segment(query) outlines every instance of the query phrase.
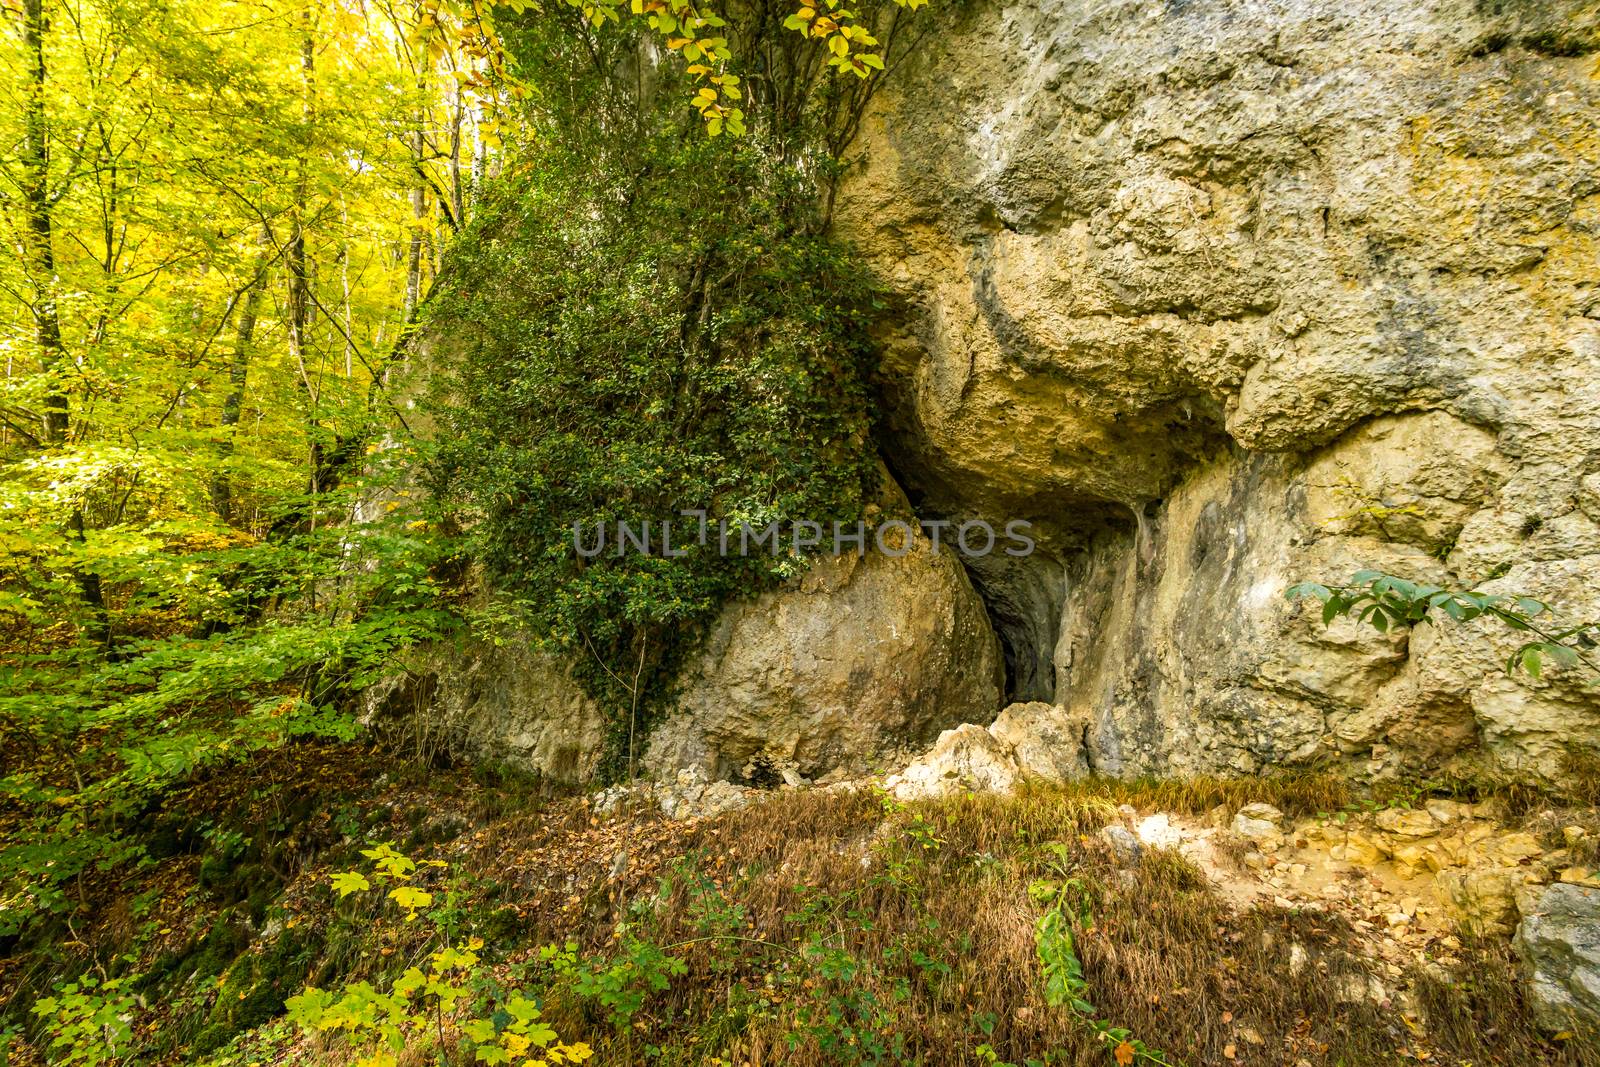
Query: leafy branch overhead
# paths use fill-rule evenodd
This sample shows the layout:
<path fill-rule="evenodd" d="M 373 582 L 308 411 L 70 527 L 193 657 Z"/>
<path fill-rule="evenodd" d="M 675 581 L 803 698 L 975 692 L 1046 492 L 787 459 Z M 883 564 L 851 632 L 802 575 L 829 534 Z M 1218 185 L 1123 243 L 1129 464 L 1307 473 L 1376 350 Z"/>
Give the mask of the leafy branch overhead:
<path fill-rule="evenodd" d="M 700 114 L 709 135 L 743 135 L 747 130 L 741 77 L 731 69 L 735 57 L 728 41 L 726 19 L 707 6 L 688 0 L 566 0 L 592 28 L 622 21 L 625 6 L 630 17 L 643 20 L 671 54 L 681 57 L 690 78 L 691 106 Z M 804 0 L 782 25 L 827 48 L 830 68 L 865 79 L 886 67 L 881 53 L 875 50 L 881 42 L 859 21 L 862 13 L 842 5 L 840 0 Z M 535 8 L 526 0 L 470 0 L 464 5 L 451 0 L 427 0 L 425 6 L 434 16 L 431 26 L 447 31 L 452 24 L 470 53 L 485 60 L 498 78 L 520 97 L 528 92 L 506 68 L 491 10 L 497 6 L 519 15 Z M 893 0 L 898 7 L 915 11 L 929 0 Z"/>
<path fill-rule="evenodd" d="M 1314 582 L 1297 583 L 1285 591 L 1288 598 L 1314 597 L 1323 604 L 1322 623 L 1329 626 L 1337 618 L 1351 616 L 1381 632 L 1433 621 L 1440 612 L 1459 624 L 1482 618 L 1493 618 L 1518 633 L 1533 635 L 1533 639 L 1521 644 L 1508 658 L 1505 665 L 1508 674 L 1523 669 L 1536 678 L 1541 677 L 1546 656 L 1561 666 L 1582 666 L 1600 678 L 1600 664 L 1589 654 L 1600 640 L 1600 623 L 1562 624 L 1543 618 L 1554 614 L 1548 604 L 1530 596 L 1451 590 L 1440 586 L 1415 582 L 1370 569 L 1356 572 L 1347 584 L 1332 587 Z"/>

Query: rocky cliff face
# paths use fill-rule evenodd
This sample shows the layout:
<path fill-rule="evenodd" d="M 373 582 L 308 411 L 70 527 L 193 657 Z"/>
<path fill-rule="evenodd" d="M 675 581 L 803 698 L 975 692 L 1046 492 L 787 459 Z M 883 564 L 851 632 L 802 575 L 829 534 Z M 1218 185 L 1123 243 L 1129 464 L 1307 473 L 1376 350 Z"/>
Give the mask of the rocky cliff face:
<path fill-rule="evenodd" d="M 903 300 L 888 341 L 889 459 L 923 514 L 1035 522 L 1041 549 L 1029 559 L 977 561 L 971 573 L 1004 644 L 1012 698 L 1053 703 L 1066 719 L 1088 721 L 1088 764 L 1105 773 L 1241 772 L 1334 757 L 1375 775 L 1480 760 L 1550 774 L 1565 743 L 1600 744 L 1600 692 L 1571 671 L 1512 679 L 1500 667 L 1518 640 L 1485 624 L 1385 636 L 1321 622 L 1281 595 L 1295 580 L 1341 580 L 1363 566 L 1434 580 L 1541 596 L 1576 621 L 1600 616 L 1600 4 L 1562 0 L 1175 0 L 987 2 L 937 12 L 938 30 L 876 98 L 854 150 L 857 166 L 841 192 L 836 227 L 869 254 Z"/>

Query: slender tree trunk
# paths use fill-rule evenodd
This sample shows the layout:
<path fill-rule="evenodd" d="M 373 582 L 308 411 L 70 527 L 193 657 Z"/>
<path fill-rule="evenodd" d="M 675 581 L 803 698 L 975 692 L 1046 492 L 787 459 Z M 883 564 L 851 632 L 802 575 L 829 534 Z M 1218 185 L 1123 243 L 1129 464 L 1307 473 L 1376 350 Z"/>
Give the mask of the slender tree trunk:
<path fill-rule="evenodd" d="M 291 358 L 295 364 L 308 401 L 307 426 L 310 444 L 311 493 L 317 493 L 316 475 L 318 455 L 317 430 L 317 390 L 310 377 L 307 359 L 307 334 L 310 318 L 309 281 L 304 223 L 307 208 L 308 184 L 305 159 L 301 157 L 295 191 L 293 228 L 285 253 L 288 288 L 288 341 Z M 308 6 L 304 15 L 302 47 L 302 69 L 305 123 L 309 134 L 315 120 L 313 85 L 315 53 L 311 10 Z"/>
<path fill-rule="evenodd" d="M 53 249 L 53 205 L 49 188 L 49 158 L 44 41 L 48 28 L 42 0 L 23 0 L 23 41 L 29 67 L 29 81 L 24 108 L 24 140 L 22 148 L 23 196 L 34 295 L 32 311 L 35 325 L 35 339 L 44 371 L 52 377 L 45 401 L 43 442 L 47 447 L 65 444 L 68 434 L 68 401 L 64 388 L 54 376 L 59 369 L 63 354 L 56 296 L 56 282 Z"/>
<path fill-rule="evenodd" d="M 29 68 L 29 81 L 24 109 L 23 178 L 22 196 L 27 224 L 27 242 L 34 289 L 35 339 L 43 369 L 51 378 L 45 400 L 43 447 L 50 448 L 65 446 L 69 436 L 69 407 L 67 394 L 57 375 L 63 358 L 53 248 L 53 202 L 49 186 L 48 124 L 45 105 L 47 82 L 44 43 L 48 27 L 42 0 L 23 0 L 23 42 Z M 99 575 L 76 565 L 73 569 L 80 595 L 92 615 L 87 634 L 96 644 L 109 645 L 110 629 Z M 80 549 L 86 542 L 84 513 L 81 504 L 74 507 L 67 521 L 67 534 Z"/>
<path fill-rule="evenodd" d="M 288 334 L 290 355 L 296 366 L 307 401 L 306 428 L 308 440 L 308 476 L 310 501 L 304 516 L 307 530 L 315 532 L 319 495 L 324 488 L 322 474 L 325 461 L 324 449 L 320 437 L 319 407 L 320 390 L 309 372 L 308 332 L 311 320 L 310 277 L 304 224 L 308 211 L 309 186 L 306 157 L 302 155 L 295 189 L 294 226 L 285 254 L 288 283 Z M 315 45 L 313 9 L 307 6 L 303 18 L 302 61 L 303 111 L 308 140 L 312 140 L 317 116 L 315 96 Z M 311 606 L 316 607 L 316 589 L 310 588 Z"/>
<path fill-rule="evenodd" d="M 426 190 L 422 184 L 420 175 L 423 164 L 424 146 L 421 114 L 417 118 L 418 127 L 412 132 L 412 152 L 419 179 L 410 192 L 413 221 L 408 248 L 406 283 L 403 308 L 403 323 L 408 325 L 414 321 L 421 293 L 423 237 L 422 226 L 427 214 Z"/>
<path fill-rule="evenodd" d="M 242 413 L 242 405 L 247 382 L 253 336 L 259 314 L 260 303 L 267 284 L 268 266 L 271 254 L 268 235 L 263 231 L 261 242 L 262 246 L 255 265 L 256 274 L 245 293 L 236 327 L 234 348 L 229 373 L 229 391 L 224 400 L 220 421 L 223 438 L 221 449 L 223 462 L 212 476 L 211 495 L 214 510 L 224 523 L 232 522 L 232 480 L 225 463 L 235 450 L 234 436 Z"/>
<path fill-rule="evenodd" d="M 341 226 L 344 236 L 338 256 L 341 280 L 342 298 L 344 374 L 347 379 L 352 378 L 354 370 L 353 320 L 349 271 L 350 256 L 349 225 L 347 206 L 341 201 Z"/>
<path fill-rule="evenodd" d="M 426 189 L 424 179 L 426 114 L 420 103 L 426 90 L 426 65 L 429 61 L 427 43 L 425 39 L 420 44 L 412 60 L 419 103 L 414 115 L 414 126 L 410 133 L 410 148 L 415 179 L 410 195 L 413 220 L 408 247 L 406 283 L 403 310 L 403 327 L 413 322 L 420 299 L 423 243 L 422 224 L 427 212 Z M 415 14 L 419 25 L 422 18 L 422 7 L 418 3 Z"/>
<path fill-rule="evenodd" d="M 463 124 L 466 117 L 466 106 L 464 93 L 459 82 L 455 85 L 455 92 L 451 115 L 450 165 L 452 182 L 451 191 L 456 229 L 465 225 L 466 213 L 466 192 L 463 179 L 462 154 Z"/>
<path fill-rule="evenodd" d="M 104 600 L 104 594 L 100 577 L 97 573 L 75 565 L 74 570 L 81 598 L 90 610 L 90 621 L 86 629 L 86 634 L 92 642 L 105 650 L 111 647 L 111 633 L 109 617 Z M 85 521 L 82 507 L 74 508 L 68 522 L 68 534 L 81 550 L 86 546 Z"/>
<path fill-rule="evenodd" d="M 475 205 L 480 196 L 487 174 L 488 146 L 481 127 L 487 120 L 488 107 L 480 100 L 471 117 L 472 151 L 470 169 L 470 185 L 468 204 Z"/>

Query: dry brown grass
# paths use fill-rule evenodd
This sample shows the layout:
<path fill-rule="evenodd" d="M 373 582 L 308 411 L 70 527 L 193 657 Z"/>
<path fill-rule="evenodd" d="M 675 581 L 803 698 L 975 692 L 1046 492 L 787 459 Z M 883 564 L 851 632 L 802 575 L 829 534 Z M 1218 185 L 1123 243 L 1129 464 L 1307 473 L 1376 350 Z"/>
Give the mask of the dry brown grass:
<path fill-rule="evenodd" d="M 1358 1065 L 1427 1062 L 1443 1064 L 1600 1064 L 1596 1050 L 1548 1044 L 1534 1031 L 1505 945 L 1469 945 L 1461 971 L 1414 977 L 1423 1015 L 1407 1019 L 1396 1004 L 1342 1003 L 1338 989 L 1367 981 L 1359 935 L 1337 917 L 1269 908 L 1234 913 L 1181 860 L 1157 853 L 1124 870 L 1091 832 L 1121 801 L 1194 811 L 1248 797 L 1303 810 L 1321 806 L 1327 794 L 1304 784 L 1294 793 L 1208 784 L 1169 787 L 1136 785 L 1095 793 L 1084 787 L 1030 792 L 1018 798 L 962 797 L 887 817 L 874 796 L 789 795 L 698 826 L 685 846 L 747 915 L 741 935 L 770 944 L 705 940 L 679 949 L 691 972 L 647 1005 L 629 1033 L 612 1034 L 587 1007 L 557 996 L 551 1006 L 564 1026 L 594 1034 L 604 1063 L 636 1063 L 650 1047 L 655 1063 L 824 1065 L 875 1061 L 788 1037 L 805 1007 L 869 991 L 903 1046 L 883 1063 L 972 1064 L 985 1040 L 1003 1061 L 1045 1060 L 1059 1064 L 1112 1062 L 1081 1021 L 1043 1001 L 1033 930 L 1041 909 L 1028 895 L 1030 881 L 1068 876 L 1079 881 L 1092 917 L 1078 944 L 1099 1014 L 1187 1064 Z M 852 982 L 827 981 L 799 961 L 792 950 L 817 932 L 861 964 Z M 672 945 L 701 936 L 691 919 L 691 896 L 679 887 L 644 925 L 654 941 Z M 844 903 L 825 922 L 808 927 L 795 916 L 819 890 Z M 944 843 L 921 849 L 902 832 L 907 820 L 920 815 Z M 906 944 L 916 944 L 950 969 L 934 974 L 905 960 Z M 1314 962 L 1297 970 L 1290 963 L 1298 944 Z M 886 875 L 901 865 L 905 884 Z"/>
<path fill-rule="evenodd" d="M 1284 773 L 1255 778 L 1220 778 L 1204 776 L 1181 779 L 1122 779 L 1088 778 L 1044 790 L 1081 798 L 1091 803 L 1129 804 L 1137 808 L 1201 815 L 1220 805 L 1235 809 L 1251 802 L 1270 803 L 1293 816 L 1339 811 L 1355 799 L 1349 781 L 1331 773 L 1307 771 Z"/>
<path fill-rule="evenodd" d="M 1378 803 L 1411 802 L 1429 796 L 1477 802 L 1494 799 L 1499 802 L 1506 816 L 1513 819 L 1549 809 L 1593 810 L 1600 807 L 1600 752 L 1573 744 L 1562 753 L 1557 774 L 1549 780 L 1490 767 L 1476 767 L 1433 776 L 1421 780 L 1379 783 L 1372 788 L 1370 799 Z"/>

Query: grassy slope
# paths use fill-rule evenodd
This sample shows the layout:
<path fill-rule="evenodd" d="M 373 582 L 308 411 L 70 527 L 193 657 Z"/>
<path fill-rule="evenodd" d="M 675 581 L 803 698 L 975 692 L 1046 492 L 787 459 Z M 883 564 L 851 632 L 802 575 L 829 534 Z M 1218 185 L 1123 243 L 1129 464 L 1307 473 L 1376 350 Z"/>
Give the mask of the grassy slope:
<path fill-rule="evenodd" d="M 143 974 L 137 1062 L 304 1063 L 349 1062 L 340 1042 L 296 1035 L 278 1016 L 282 1000 L 308 982 L 335 987 L 359 977 L 382 981 L 451 937 L 482 936 L 488 970 L 544 996 L 546 1016 L 566 1038 L 590 1041 L 602 1064 L 972 1064 L 1034 1060 L 1066 1064 L 1116 1062 L 1080 1018 L 1045 1002 L 1034 929 L 1048 897 L 1066 901 L 1096 1014 L 1186 1064 L 1371 1064 L 1417 1061 L 1461 1064 L 1600 1063 L 1594 1052 L 1547 1044 L 1533 1030 L 1504 944 L 1468 945 L 1463 968 L 1418 979 L 1423 1016 L 1409 1019 L 1390 1004 L 1338 1004 L 1334 992 L 1362 967 L 1358 934 L 1333 915 L 1270 908 L 1233 912 L 1182 861 L 1156 853 L 1123 867 L 1094 832 L 1121 803 L 1186 812 L 1261 798 L 1304 813 L 1335 808 L 1341 788 L 1324 780 L 1085 785 L 1010 798 L 966 797 L 903 810 L 872 793 L 778 793 L 771 802 L 710 820 L 672 824 L 645 814 L 597 818 L 582 798 L 541 798 L 525 783 L 453 771 L 407 772 L 379 753 L 350 746 L 306 746 L 207 780 L 168 804 L 183 824 L 152 812 L 148 831 L 166 857 L 141 873 L 115 872 L 83 889 L 96 917 L 32 945 L 13 945 L 0 967 L 0 988 L 17 990 L 12 1018 L 33 990 L 92 961 Z M 582 956 L 623 958 L 620 918 L 630 937 L 667 950 L 688 966 L 619 1028 L 538 957 L 541 945 L 574 941 Z M 334 904 L 327 873 L 359 865 L 358 847 L 379 839 L 449 865 L 425 875 L 437 902 L 430 922 L 406 924 L 377 891 Z M 1296 944 L 1316 962 L 1291 967 Z M 24 1046 L 11 1062 L 37 1062 Z M 439 1062 L 419 1053 L 401 1063 Z"/>

